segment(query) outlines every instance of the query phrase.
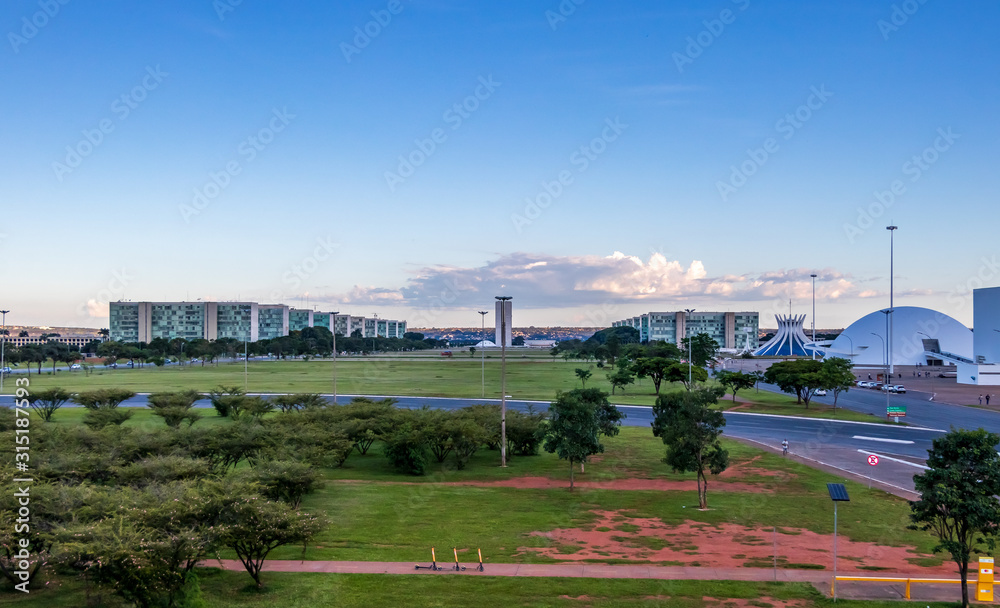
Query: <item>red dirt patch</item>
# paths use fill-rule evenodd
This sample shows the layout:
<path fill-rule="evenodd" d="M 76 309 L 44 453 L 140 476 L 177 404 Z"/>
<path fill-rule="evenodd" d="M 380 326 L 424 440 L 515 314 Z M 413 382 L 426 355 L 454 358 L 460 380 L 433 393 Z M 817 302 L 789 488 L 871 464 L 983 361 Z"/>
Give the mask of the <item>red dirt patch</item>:
<path fill-rule="evenodd" d="M 610 511 L 594 511 L 599 519 L 586 529 L 557 529 L 550 532 L 536 532 L 531 535 L 550 539 L 549 547 L 519 547 L 519 553 L 540 555 L 565 562 L 624 560 L 651 563 L 666 563 L 719 568 L 770 567 L 773 557 L 771 529 L 755 529 L 728 523 L 715 525 L 689 521 L 671 526 L 659 519 L 630 517 L 626 513 Z M 868 542 L 854 542 L 840 536 L 838 540 L 838 571 L 848 572 L 861 571 L 874 567 L 921 573 L 953 573 L 955 567 L 947 563 L 932 567 L 918 567 L 906 560 L 932 556 L 915 552 L 912 548 L 883 546 Z M 778 563 L 788 568 L 817 567 L 832 571 L 832 537 L 797 528 L 785 528 L 777 537 Z M 559 552 L 571 547 L 573 552 Z"/>
<path fill-rule="evenodd" d="M 796 475 L 783 471 L 750 466 L 763 457 L 759 455 L 748 460 L 732 464 L 717 477 L 721 479 L 741 478 L 753 476 L 776 478 L 781 481 L 785 481 L 795 478 Z"/>

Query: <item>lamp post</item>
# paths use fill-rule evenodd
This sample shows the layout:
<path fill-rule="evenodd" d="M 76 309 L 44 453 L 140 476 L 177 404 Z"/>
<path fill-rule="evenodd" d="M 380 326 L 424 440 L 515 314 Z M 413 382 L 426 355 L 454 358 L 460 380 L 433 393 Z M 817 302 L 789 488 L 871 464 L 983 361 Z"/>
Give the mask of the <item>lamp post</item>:
<path fill-rule="evenodd" d="M 333 349 L 333 359 L 332 363 L 333 381 L 333 404 L 336 405 L 337 401 L 337 372 L 336 368 L 337 352 L 336 339 L 337 323 L 336 318 L 340 311 L 330 313 L 333 319 L 332 328 L 333 326 L 333 339 L 332 343 Z"/>
<path fill-rule="evenodd" d="M 0 315 L 2 315 L 2 333 L 0 333 L 0 394 L 2 394 L 3 388 L 3 381 L 5 373 L 5 345 L 7 333 L 5 319 L 5 315 L 11 311 L 7 310 L 0 310 Z"/>
<path fill-rule="evenodd" d="M 696 309 L 684 309 L 686 313 L 685 320 L 685 325 L 684 329 L 685 337 L 689 344 L 689 372 L 688 385 L 690 388 L 692 381 L 692 338 L 688 335 L 688 315 L 692 314 Z"/>
<path fill-rule="evenodd" d="M 485 317 L 488 313 L 488 311 L 477 311 L 481 316 L 482 323 L 480 351 L 481 353 L 481 364 L 482 386 L 482 398 L 485 398 L 485 361 L 484 357 L 485 349 Z"/>
<path fill-rule="evenodd" d="M 853 341 L 850 336 L 849 336 L 845 334 L 841 334 L 847 339 L 848 339 L 851 345 L 850 360 L 853 366 L 853 360 L 854 352 Z"/>
<path fill-rule="evenodd" d="M 887 376 L 889 372 L 888 367 L 887 349 L 886 348 L 887 343 L 880 335 L 873 332 L 869 332 L 873 335 L 877 337 L 882 341 L 883 345 L 883 354 L 886 355 L 886 363 L 885 367 L 886 375 Z M 888 377 L 884 378 L 883 387 L 886 397 L 886 414 L 888 417 L 889 400 L 888 381 Z"/>
<path fill-rule="evenodd" d="M 894 232 L 899 228 L 894 225 L 885 227 L 890 233 L 890 305 L 889 310 L 890 314 L 894 309 L 893 290 L 894 280 Z M 894 371 L 894 367 L 892 357 L 892 348 L 894 335 L 892 319 L 889 319 L 889 328 L 887 334 L 887 356 L 890 376 Z"/>
<path fill-rule="evenodd" d="M 500 303 L 501 336 L 500 334 L 501 346 L 501 467 L 506 467 L 506 451 L 507 447 L 506 440 L 506 428 L 505 424 L 506 410 L 505 366 L 506 332 L 506 302 L 512 300 L 512 297 L 506 296 L 495 296 L 496 300 Z"/>
<path fill-rule="evenodd" d="M 816 355 L 815 346 L 816 339 L 815 318 L 815 286 L 817 275 L 815 273 L 810 275 L 812 279 L 812 318 L 811 322 L 812 330 L 812 340 L 813 344 L 811 350 L 812 356 L 812 360 L 815 360 Z"/>

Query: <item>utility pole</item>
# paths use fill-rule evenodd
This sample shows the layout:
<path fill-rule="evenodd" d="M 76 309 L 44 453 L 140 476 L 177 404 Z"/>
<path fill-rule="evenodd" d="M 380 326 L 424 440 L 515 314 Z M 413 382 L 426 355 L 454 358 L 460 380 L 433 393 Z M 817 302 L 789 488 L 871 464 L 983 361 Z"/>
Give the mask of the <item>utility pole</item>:
<path fill-rule="evenodd" d="M 340 311 L 331 313 L 333 320 L 332 324 L 333 330 L 333 359 L 332 364 L 333 370 L 333 404 L 336 405 L 337 401 L 337 368 L 336 370 L 337 352 L 336 339 L 337 323 L 336 318 Z"/>
<path fill-rule="evenodd" d="M 890 233 L 890 308 L 889 306 L 890 314 L 894 309 L 894 232 L 899 228 L 894 225 L 885 227 Z M 887 341 L 889 375 L 894 374 L 894 364 L 892 358 L 892 352 L 894 320 L 890 317 Z"/>
<path fill-rule="evenodd" d="M 496 296 L 496 301 L 498 299 L 501 325 L 501 389 L 501 467 L 505 468 L 507 466 L 506 457 L 507 455 L 506 428 L 505 420 L 506 416 L 506 396 L 505 373 L 506 335 L 506 303 L 512 299 L 512 297 L 506 296 Z"/>
<path fill-rule="evenodd" d="M 818 274 L 811 274 L 812 282 L 812 337 L 813 345 L 811 349 L 812 355 L 812 360 L 815 360 L 816 356 L 815 345 L 816 340 L 815 319 L 815 282 Z"/>

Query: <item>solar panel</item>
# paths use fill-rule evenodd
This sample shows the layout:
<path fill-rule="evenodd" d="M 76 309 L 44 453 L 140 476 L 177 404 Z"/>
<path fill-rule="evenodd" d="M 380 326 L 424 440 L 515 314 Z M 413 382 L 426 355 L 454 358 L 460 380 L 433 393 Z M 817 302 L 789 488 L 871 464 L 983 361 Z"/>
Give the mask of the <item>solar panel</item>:
<path fill-rule="evenodd" d="M 827 485 L 830 496 L 833 501 L 850 501 L 844 484 L 828 483 Z"/>

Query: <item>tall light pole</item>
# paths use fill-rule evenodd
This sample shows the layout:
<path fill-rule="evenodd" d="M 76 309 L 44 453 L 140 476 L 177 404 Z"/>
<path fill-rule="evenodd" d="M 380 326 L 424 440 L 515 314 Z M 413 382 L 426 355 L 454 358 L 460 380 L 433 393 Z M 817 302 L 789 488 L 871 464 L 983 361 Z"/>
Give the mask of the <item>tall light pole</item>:
<path fill-rule="evenodd" d="M 2 333 L 0 333 L 0 394 L 2 394 L 3 388 L 3 384 L 5 364 L 4 352 L 7 333 L 5 319 L 5 315 L 11 311 L 7 310 L 0 310 L 0 315 L 2 315 Z"/>
<path fill-rule="evenodd" d="M 686 313 L 684 330 L 685 336 L 689 344 L 689 370 L 688 387 L 690 387 L 692 383 L 692 337 L 688 335 L 688 328 L 689 322 L 688 316 L 692 314 L 696 309 L 684 309 Z"/>
<path fill-rule="evenodd" d="M 886 355 L 886 366 L 885 364 L 886 375 L 888 375 L 888 369 L 887 342 L 880 335 L 873 332 L 869 332 L 873 335 L 879 338 L 883 343 L 883 354 Z M 889 401 L 888 380 L 886 377 L 883 383 L 883 387 L 886 397 L 886 416 L 888 416 Z"/>
<path fill-rule="evenodd" d="M 336 312 L 332 312 L 331 314 L 333 318 L 333 359 L 332 364 L 333 370 L 333 404 L 336 405 L 337 401 L 337 372 L 336 368 L 337 352 L 336 339 L 337 323 L 336 318 L 340 311 Z"/>
<path fill-rule="evenodd" d="M 817 274 L 811 274 L 812 282 L 812 340 L 813 344 L 811 349 L 812 355 L 812 360 L 815 360 L 816 355 L 815 346 L 816 339 L 815 320 L 815 285 Z"/>
<path fill-rule="evenodd" d="M 889 312 L 891 313 L 894 309 L 894 300 L 893 296 L 894 292 L 894 232 L 899 228 L 894 225 L 885 227 L 890 233 L 890 303 Z M 892 356 L 892 348 L 894 335 L 893 320 L 889 318 L 889 328 L 887 334 L 887 346 L 889 373 L 890 375 L 894 373 L 894 366 Z"/>
<path fill-rule="evenodd" d="M 505 424 L 506 412 L 505 364 L 506 334 L 506 302 L 512 300 L 512 297 L 506 296 L 495 296 L 496 300 L 500 303 L 499 307 L 501 326 L 500 340 L 501 340 L 501 437 L 501 467 L 506 467 L 506 452 L 507 448 L 506 439 L 506 428 Z"/>
<path fill-rule="evenodd" d="M 480 351 L 481 353 L 481 364 L 482 386 L 482 398 L 485 398 L 485 361 L 484 357 L 485 349 L 485 317 L 488 313 L 488 311 L 477 311 L 481 316 L 482 323 Z"/>

